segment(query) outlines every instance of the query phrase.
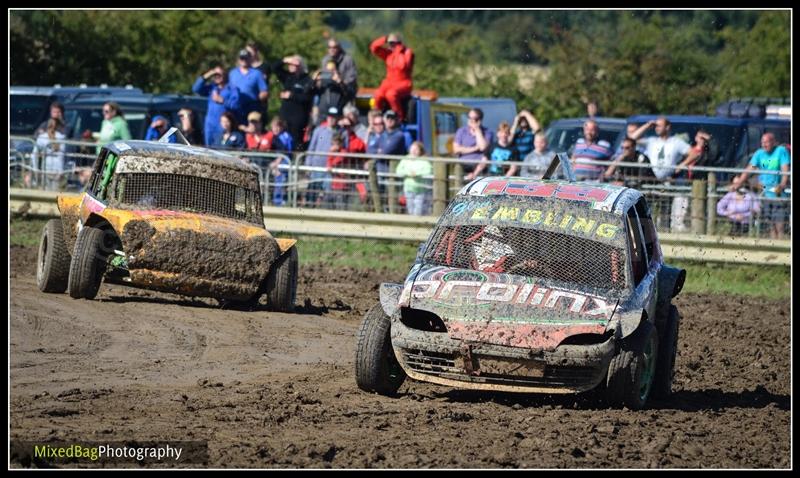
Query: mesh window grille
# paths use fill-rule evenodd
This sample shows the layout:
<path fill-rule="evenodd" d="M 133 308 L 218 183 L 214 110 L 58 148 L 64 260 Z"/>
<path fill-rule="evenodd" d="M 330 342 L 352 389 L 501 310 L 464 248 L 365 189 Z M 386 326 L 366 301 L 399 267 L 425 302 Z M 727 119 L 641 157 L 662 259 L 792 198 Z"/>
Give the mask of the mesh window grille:
<path fill-rule="evenodd" d="M 440 226 L 434 233 L 424 257 L 426 263 L 444 266 L 500 273 L 515 274 L 530 277 L 579 284 L 585 287 L 620 290 L 626 287 L 625 266 L 626 256 L 622 248 L 566 234 L 520 227 L 504 227 L 492 225 L 461 225 L 457 226 Z"/>
<path fill-rule="evenodd" d="M 148 209 L 162 209 L 209 214 L 232 219 L 241 220 L 260 225 L 263 224 L 260 193 L 256 191 L 214 179 L 176 174 L 152 173 L 123 173 L 116 176 L 114 190 L 114 197 L 120 203 Z"/>

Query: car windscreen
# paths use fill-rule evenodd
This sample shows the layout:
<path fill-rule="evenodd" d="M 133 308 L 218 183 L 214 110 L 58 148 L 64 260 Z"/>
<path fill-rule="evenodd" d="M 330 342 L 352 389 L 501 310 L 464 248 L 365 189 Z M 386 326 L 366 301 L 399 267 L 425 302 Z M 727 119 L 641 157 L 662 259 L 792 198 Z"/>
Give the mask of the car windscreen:
<path fill-rule="evenodd" d="M 571 126 L 563 125 L 554 125 L 546 130 L 546 135 L 550 149 L 556 152 L 566 152 L 570 155 L 577 140 L 583 137 L 583 125 L 577 125 Z M 600 124 L 599 133 L 599 138 L 608 142 L 615 149 L 617 145 L 617 140 L 625 126 L 613 126 Z"/>
<path fill-rule="evenodd" d="M 14 94 L 10 95 L 11 100 L 10 109 L 10 119 L 11 123 L 10 128 L 11 134 L 20 135 L 32 135 L 41 122 L 47 119 L 49 115 L 49 105 L 51 100 L 48 96 L 36 95 Z"/>
<path fill-rule="evenodd" d="M 739 126 L 701 123 L 702 122 L 684 123 L 671 122 L 671 134 L 679 137 L 689 144 L 694 144 L 694 139 L 697 132 L 701 127 L 711 135 L 709 143 L 710 160 L 705 166 L 720 167 L 736 167 L 739 149 L 744 137 L 743 128 Z M 647 137 L 656 135 L 653 127 L 642 136 Z"/>
<path fill-rule="evenodd" d="M 490 272 L 514 274 L 559 283 L 576 288 L 603 291 L 623 291 L 626 287 L 626 239 L 624 225 L 620 216 L 607 212 L 593 210 L 584 203 L 565 200 L 554 201 L 542 198 L 520 198 L 506 197 L 495 199 L 475 196 L 457 198 L 443 215 L 433 232 L 424 252 L 423 261 L 428 264 Z"/>

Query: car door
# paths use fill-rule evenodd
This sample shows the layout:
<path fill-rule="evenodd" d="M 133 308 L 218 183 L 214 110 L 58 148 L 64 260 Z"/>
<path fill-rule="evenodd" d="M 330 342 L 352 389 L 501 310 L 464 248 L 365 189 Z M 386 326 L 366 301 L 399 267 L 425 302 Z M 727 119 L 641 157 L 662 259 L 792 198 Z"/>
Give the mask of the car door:
<path fill-rule="evenodd" d="M 656 303 L 657 267 L 652 267 L 648 255 L 648 246 L 636 208 L 633 204 L 626 210 L 626 227 L 630 261 L 630 277 L 632 278 L 634 291 L 632 302 L 637 308 L 643 308 L 647 313 L 650 320 L 655 320 Z M 655 242 L 651 242 L 651 248 L 655 257 Z"/>

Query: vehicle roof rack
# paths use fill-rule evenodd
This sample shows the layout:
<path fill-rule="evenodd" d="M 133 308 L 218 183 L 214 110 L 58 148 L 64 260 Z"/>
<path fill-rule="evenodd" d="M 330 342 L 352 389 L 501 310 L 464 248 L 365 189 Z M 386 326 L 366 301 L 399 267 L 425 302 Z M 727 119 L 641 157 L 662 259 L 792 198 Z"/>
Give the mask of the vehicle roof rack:
<path fill-rule="evenodd" d="M 735 97 L 718 105 L 716 109 L 716 116 L 720 117 L 739 118 L 757 118 L 774 117 L 774 108 L 786 107 L 791 108 L 791 98 L 781 97 Z"/>
<path fill-rule="evenodd" d="M 755 104 L 770 105 L 790 105 L 792 100 L 788 97 L 734 97 L 729 99 L 730 102 L 743 102 Z"/>

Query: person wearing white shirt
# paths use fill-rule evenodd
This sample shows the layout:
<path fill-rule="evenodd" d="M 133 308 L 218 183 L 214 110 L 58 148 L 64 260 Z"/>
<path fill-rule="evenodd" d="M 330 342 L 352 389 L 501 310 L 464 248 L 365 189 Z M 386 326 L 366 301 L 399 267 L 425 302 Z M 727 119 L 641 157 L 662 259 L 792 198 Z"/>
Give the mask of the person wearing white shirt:
<path fill-rule="evenodd" d="M 46 130 L 42 132 L 37 136 L 31 157 L 33 169 L 41 169 L 44 173 L 44 189 L 51 191 L 56 191 L 60 189 L 65 166 L 65 145 L 61 142 L 65 140 L 66 136 L 62 131 L 64 126 L 63 121 L 57 118 L 51 118 L 47 124 Z"/>
<path fill-rule="evenodd" d="M 652 170 L 657 179 L 661 181 L 669 181 L 674 171 L 674 166 L 680 163 L 690 151 L 691 147 L 688 143 L 678 136 L 670 136 L 671 124 L 666 117 L 661 116 L 654 120 L 648 121 L 629 136 L 645 147 L 645 153 L 652 165 Z M 688 211 L 689 196 L 678 196 L 673 199 L 671 215 L 671 227 L 674 232 L 684 232 L 688 229 L 685 223 L 685 218 Z M 639 140 L 646 131 L 654 126 L 656 135 Z"/>
<path fill-rule="evenodd" d="M 686 155 L 691 147 L 688 143 L 678 136 L 670 136 L 671 124 L 668 119 L 662 116 L 653 121 L 649 121 L 632 133 L 631 137 L 645 147 L 645 153 L 653 166 L 653 171 L 657 179 L 664 181 L 670 177 L 674 171 L 672 167 L 679 163 Z M 656 135 L 639 140 L 643 133 L 654 126 Z"/>

